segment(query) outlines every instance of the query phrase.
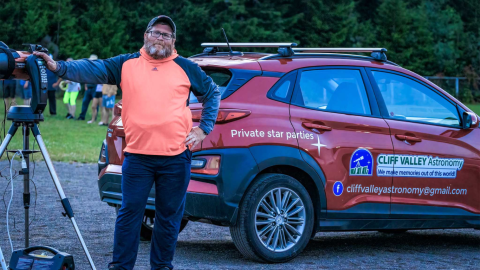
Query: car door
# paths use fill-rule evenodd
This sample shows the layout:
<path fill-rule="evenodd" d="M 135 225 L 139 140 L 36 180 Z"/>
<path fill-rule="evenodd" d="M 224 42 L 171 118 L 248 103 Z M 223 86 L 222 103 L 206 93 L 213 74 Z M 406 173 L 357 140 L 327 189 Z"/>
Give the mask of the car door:
<path fill-rule="evenodd" d="M 324 173 L 326 180 L 324 184 L 327 201 L 327 218 L 387 218 L 390 212 L 390 190 L 392 183 L 392 178 L 378 177 L 375 172 L 375 162 L 379 154 L 387 153 L 394 154 L 388 126 L 381 117 L 370 85 L 364 83 L 366 76 L 364 68 L 358 67 L 318 67 L 299 70 L 290 107 L 291 121 L 296 133 L 291 136 L 297 139 L 302 155 L 309 155 L 314 158 Z"/>
<path fill-rule="evenodd" d="M 401 73 L 377 69 L 367 69 L 377 96 L 381 98 L 380 108 L 391 130 L 391 136 L 394 148 L 394 155 L 382 153 L 378 158 L 377 173 L 379 177 L 393 177 L 392 194 L 392 218 L 438 218 L 447 219 L 462 216 L 470 216 L 475 213 L 479 214 L 480 168 L 478 145 L 480 132 L 479 128 L 461 129 L 461 107 L 442 93 L 422 81 Z"/>

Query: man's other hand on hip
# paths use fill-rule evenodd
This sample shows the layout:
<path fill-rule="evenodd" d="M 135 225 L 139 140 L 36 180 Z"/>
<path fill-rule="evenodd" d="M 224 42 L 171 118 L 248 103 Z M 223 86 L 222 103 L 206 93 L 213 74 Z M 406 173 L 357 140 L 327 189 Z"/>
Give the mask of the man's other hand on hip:
<path fill-rule="evenodd" d="M 192 150 L 200 143 L 204 140 L 206 136 L 201 128 L 197 127 L 193 127 L 192 129 L 186 138 L 186 139 L 184 142 L 185 144 L 190 146 L 190 150 Z"/>

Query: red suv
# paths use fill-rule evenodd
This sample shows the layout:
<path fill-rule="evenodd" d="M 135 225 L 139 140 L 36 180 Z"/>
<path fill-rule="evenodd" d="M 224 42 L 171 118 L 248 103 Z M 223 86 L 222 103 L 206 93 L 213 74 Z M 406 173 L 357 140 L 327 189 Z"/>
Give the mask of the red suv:
<path fill-rule="evenodd" d="M 480 132 L 477 115 L 449 94 L 424 78 L 387 60 L 385 49 L 360 49 L 296 48 L 294 43 L 257 44 L 229 44 L 233 47 L 278 47 L 278 54 L 220 51 L 226 44 L 208 43 L 203 53 L 189 58 L 200 66 L 220 87 L 222 94 L 221 106 L 215 127 L 193 154 L 191 179 L 188 191 L 183 226 L 190 220 L 230 227 L 233 240 L 239 251 L 250 259 L 269 262 L 285 262 L 297 256 L 316 232 L 372 230 L 395 233 L 418 229 L 459 228 L 480 228 Z M 100 153 L 98 182 L 101 200 L 114 207 L 121 204 L 121 175 L 125 137 L 121 118 L 122 102 L 114 108 L 115 117 L 111 123 Z M 150 238 L 154 215 L 154 192 L 152 188 L 146 211 L 142 238 Z M 198 124 L 201 114 L 201 106 L 192 94 L 190 104 L 194 123 Z M 371 56 L 348 54 L 344 52 L 371 52 Z"/>

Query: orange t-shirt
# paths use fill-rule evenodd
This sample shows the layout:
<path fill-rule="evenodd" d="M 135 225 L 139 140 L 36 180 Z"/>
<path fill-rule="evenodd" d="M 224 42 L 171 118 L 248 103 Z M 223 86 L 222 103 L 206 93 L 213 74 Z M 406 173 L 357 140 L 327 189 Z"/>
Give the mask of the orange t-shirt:
<path fill-rule="evenodd" d="M 176 52 L 167 58 L 158 60 L 151 58 L 142 47 L 140 51 L 140 57 L 128 60 L 123 65 L 121 73 L 122 80 L 120 85 L 123 92 L 122 103 L 122 117 L 126 138 L 126 145 L 125 152 L 150 155 L 164 155 L 169 156 L 178 155 L 187 149 L 184 142 L 192 127 L 192 114 L 186 103 L 189 96 L 191 84 L 186 72 L 173 60 L 178 56 Z"/>
<path fill-rule="evenodd" d="M 61 61 L 57 62 L 57 69 L 54 73 L 62 78 L 83 83 L 102 84 L 108 84 L 120 86 L 123 92 L 122 117 L 126 138 L 126 151 L 139 154 L 173 156 L 182 153 L 186 148 L 184 142 L 192 127 L 192 116 L 187 102 L 191 91 L 203 105 L 199 127 L 207 134 L 212 131 L 216 120 L 220 104 L 221 94 L 215 82 L 195 63 L 178 55 L 175 51 L 169 58 L 157 60 L 149 56 L 143 48 L 138 52 L 131 54 L 124 54 L 104 60 L 91 60 L 85 59 L 67 62 Z"/>

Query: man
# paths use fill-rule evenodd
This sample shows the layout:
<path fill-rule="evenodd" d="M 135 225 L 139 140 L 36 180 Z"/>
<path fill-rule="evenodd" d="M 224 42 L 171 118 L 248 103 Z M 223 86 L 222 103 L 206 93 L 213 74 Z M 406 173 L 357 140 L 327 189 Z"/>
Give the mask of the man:
<path fill-rule="evenodd" d="M 186 191 L 190 178 L 191 156 L 190 150 L 200 143 L 213 128 L 217 116 L 220 100 L 220 93 L 216 84 L 194 62 L 177 55 L 174 45 L 176 36 L 176 28 L 174 22 L 168 17 L 163 15 L 154 18 L 150 21 L 144 34 L 144 45 L 139 52 L 96 61 L 83 60 L 68 62 L 55 62 L 39 52 L 34 53 L 46 60 L 49 69 L 54 70 L 59 76 L 79 82 L 102 84 L 115 84 L 123 90 L 122 119 L 126 136 L 125 157 L 122 168 L 122 205 L 115 225 L 113 259 L 108 269 L 133 269 L 138 251 L 141 224 L 149 192 L 154 182 L 156 187 L 154 229 L 152 238 L 150 260 L 152 269 L 173 269 L 172 262 L 181 220 L 183 215 Z M 199 127 L 192 128 L 192 120 L 187 101 L 191 90 L 203 104 L 202 116 Z"/>
<path fill-rule="evenodd" d="M 23 91 L 24 95 L 23 96 L 24 100 L 23 105 L 30 105 L 31 100 L 32 96 L 32 87 L 29 81 L 20 80 L 20 84 L 21 83 L 23 87 Z"/>
<path fill-rule="evenodd" d="M 97 124 L 100 125 L 108 126 L 110 116 L 111 114 L 113 119 L 113 114 L 112 114 L 115 103 L 115 99 L 117 92 L 118 88 L 114 85 L 103 85 L 102 90 L 102 104 L 101 121 Z"/>
<path fill-rule="evenodd" d="M 3 97 L 5 98 L 6 102 L 6 107 L 7 111 L 9 110 L 10 106 L 14 106 L 17 105 L 16 102 L 15 98 L 16 88 L 16 81 L 14 80 L 4 80 Z"/>
<path fill-rule="evenodd" d="M 85 120 L 86 114 L 88 110 L 89 105 L 93 98 L 95 97 L 96 89 L 97 84 L 85 84 L 85 92 L 84 97 L 82 103 L 82 110 L 77 120 Z M 98 56 L 94 54 L 90 54 L 89 60 L 97 60 Z"/>
<path fill-rule="evenodd" d="M 80 83 L 68 80 L 64 81 L 67 83 L 67 88 L 64 94 L 64 96 L 63 101 L 67 108 L 68 112 L 66 116 L 67 119 L 75 119 L 76 105 L 76 100 L 78 96 L 80 89 Z M 67 62 L 73 61 L 73 58 L 67 58 Z"/>

